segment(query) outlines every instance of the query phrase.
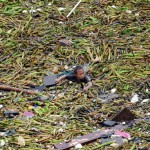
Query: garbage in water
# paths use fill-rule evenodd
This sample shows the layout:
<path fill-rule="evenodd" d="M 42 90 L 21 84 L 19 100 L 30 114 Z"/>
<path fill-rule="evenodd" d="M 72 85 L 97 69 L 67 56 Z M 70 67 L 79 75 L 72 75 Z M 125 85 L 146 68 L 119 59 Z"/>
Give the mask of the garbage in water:
<path fill-rule="evenodd" d="M 5 144 L 0 149 L 43 149 L 47 148 L 52 149 L 56 145 L 66 140 L 65 146 L 71 144 L 73 149 L 78 144 L 84 146 L 80 149 L 115 149 L 114 147 L 118 147 L 117 149 L 148 149 L 148 145 L 150 116 L 149 101 L 150 88 L 149 67 L 150 60 L 149 41 L 149 0 L 139 1 L 103 1 L 95 0 L 91 1 L 87 0 L 82 1 L 64 0 L 43 1 L 31 0 L 17 1 L 1 0 L 0 3 L 0 92 L 0 104 L 4 106 L 0 110 L 0 140 L 4 140 Z M 60 76 L 73 74 L 74 68 L 79 65 L 82 66 L 86 75 L 91 78 L 92 86 L 87 90 L 83 88 L 87 86 L 83 81 L 82 85 L 72 81 L 64 80 L 55 86 L 45 86 L 43 82 L 43 77 L 55 74 L 59 78 Z M 109 141 L 103 144 L 99 143 L 101 139 L 111 139 L 114 137 L 123 139 L 123 144 L 120 148 L 121 142 Z M 121 136 L 113 134 L 116 130 L 130 134 L 132 138 L 128 140 Z M 108 120 L 117 122 L 117 124 L 110 126 L 104 126 L 103 122 Z M 32 112 L 35 116 L 29 119 L 22 114 L 27 111 Z M 18 111 L 18 115 L 12 114 L 4 116 L 4 112 L 9 111 Z M 92 135 L 88 138 L 82 136 L 97 131 L 99 135 Z M 24 137 L 22 142 L 18 143 L 18 136 Z M 134 144 L 134 139 L 139 137 L 143 140 L 138 140 Z M 134 99 L 132 93 L 139 95 Z M 13 129 L 16 133 L 9 131 Z M 98 131 L 104 132 L 100 135 Z M 108 129 L 113 131 L 106 132 Z M 65 123 L 62 126 L 60 122 Z M 79 136 L 83 138 L 78 140 Z"/>
<path fill-rule="evenodd" d="M 63 132 L 65 131 L 61 128 L 57 131 L 59 132 Z"/>
<path fill-rule="evenodd" d="M 115 121 L 107 120 L 103 122 L 103 125 L 111 127 L 117 124 Z"/>
<path fill-rule="evenodd" d="M 131 121 L 135 119 L 136 119 L 136 117 L 129 109 L 125 107 L 125 108 L 122 109 L 119 113 L 114 116 L 112 120 L 115 121 L 119 122 L 126 121 Z"/>
<path fill-rule="evenodd" d="M 137 94 L 133 94 L 135 95 L 131 98 L 131 103 L 135 103 L 139 101 L 138 95 Z"/>
<path fill-rule="evenodd" d="M 0 147 L 3 147 L 5 145 L 5 141 L 4 140 L 0 140 Z"/>
<path fill-rule="evenodd" d="M 30 111 L 27 111 L 22 114 L 26 117 L 32 118 L 34 115 L 34 113 Z"/>
<path fill-rule="evenodd" d="M 116 92 L 116 89 L 114 88 L 110 90 L 112 91 L 111 92 L 112 94 Z"/>
<path fill-rule="evenodd" d="M 45 95 L 43 95 L 37 98 L 39 99 L 37 100 L 41 101 L 45 101 L 50 99 L 50 97 Z M 52 95 L 52 97 L 53 97 L 53 96 Z"/>
<path fill-rule="evenodd" d="M 108 103 L 114 99 L 118 98 L 120 96 L 117 94 L 103 94 L 98 96 L 102 101 L 104 103 Z"/>
<path fill-rule="evenodd" d="M 12 118 L 13 118 L 18 115 L 19 115 L 19 112 L 18 111 L 14 111 L 8 110 L 3 113 L 5 117 Z"/>
<path fill-rule="evenodd" d="M 56 85 L 55 79 L 56 80 L 57 79 L 57 75 L 52 75 L 50 76 L 45 76 L 44 79 L 44 85 L 47 86 L 52 86 Z"/>
<path fill-rule="evenodd" d="M 0 109 L 3 108 L 3 105 L 0 105 Z"/>
<path fill-rule="evenodd" d="M 53 146 L 57 149 L 63 150 L 68 149 L 78 144 L 82 144 L 91 142 L 99 138 L 100 138 L 101 135 L 105 133 L 105 134 L 113 131 L 108 130 L 106 131 L 98 131 L 85 135 L 72 140 L 69 142 L 64 142 L 57 144 L 56 144 Z"/>
<path fill-rule="evenodd" d="M 75 144 L 75 149 L 81 149 L 83 146 L 81 144 L 77 144 L 76 146 Z"/>
<path fill-rule="evenodd" d="M 30 89 L 32 90 L 36 90 L 40 91 L 40 92 L 45 90 L 46 88 L 46 86 L 42 85 L 44 86 L 33 86 L 35 87 Z"/>
<path fill-rule="evenodd" d="M 101 138 L 100 141 L 101 144 L 108 143 L 106 142 L 114 141 L 112 139 L 108 138 Z"/>
<path fill-rule="evenodd" d="M 129 139 L 131 138 L 130 134 L 126 132 L 116 131 L 115 134 L 123 137 Z"/>
<path fill-rule="evenodd" d="M 5 132 L 5 130 L 1 132 L 0 133 L 0 137 L 2 137 L 5 136 L 3 137 L 7 136 L 11 136 L 15 134 L 17 132 L 13 129 L 9 130 L 6 130 Z"/>
<path fill-rule="evenodd" d="M 138 137 L 134 138 L 133 142 L 135 143 L 139 143 L 143 140 L 142 139 L 141 137 Z"/>
<path fill-rule="evenodd" d="M 144 104 L 142 103 L 146 103 L 150 102 L 150 99 L 144 99 L 144 101 L 143 99 L 141 103 Z"/>

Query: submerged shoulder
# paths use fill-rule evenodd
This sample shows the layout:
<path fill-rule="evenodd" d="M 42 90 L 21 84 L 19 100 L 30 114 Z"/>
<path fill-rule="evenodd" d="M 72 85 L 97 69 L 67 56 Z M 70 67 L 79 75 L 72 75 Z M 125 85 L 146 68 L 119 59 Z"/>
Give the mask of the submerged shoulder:
<path fill-rule="evenodd" d="M 86 75 L 85 78 L 86 82 L 90 82 L 91 80 L 90 76 Z"/>

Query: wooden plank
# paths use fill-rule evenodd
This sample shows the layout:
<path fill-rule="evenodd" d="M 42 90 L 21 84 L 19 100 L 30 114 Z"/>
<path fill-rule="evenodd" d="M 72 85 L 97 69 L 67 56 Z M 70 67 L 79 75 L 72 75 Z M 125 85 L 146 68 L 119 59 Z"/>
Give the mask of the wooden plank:
<path fill-rule="evenodd" d="M 101 135 L 110 133 L 111 132 L 113 131 L 111 130 L 104 130 L 102 131 L 98 131 L 85 135 L 72 140 L 68 142 L 64 142 L 57 144 L 54 145 L 55 149 L 64 150 L 66 150 L 70 148 L 75 146 L 76 145 L 80 143 L 81 144 L 89 143 L 101 137 Z"/>

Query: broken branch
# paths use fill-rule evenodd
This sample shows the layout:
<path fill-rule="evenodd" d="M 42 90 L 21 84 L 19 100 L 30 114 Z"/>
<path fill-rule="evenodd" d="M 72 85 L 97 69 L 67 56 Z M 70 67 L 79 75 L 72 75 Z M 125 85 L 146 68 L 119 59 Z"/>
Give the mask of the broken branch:
<path fill-rule="evenodd" d="M 21 92 L 29 94 L 39 94 L 39 92 L 25 89 L 13 87 L 5 85 L 0 85 L 0 90 L 5 90 L 12 91 Z"/>

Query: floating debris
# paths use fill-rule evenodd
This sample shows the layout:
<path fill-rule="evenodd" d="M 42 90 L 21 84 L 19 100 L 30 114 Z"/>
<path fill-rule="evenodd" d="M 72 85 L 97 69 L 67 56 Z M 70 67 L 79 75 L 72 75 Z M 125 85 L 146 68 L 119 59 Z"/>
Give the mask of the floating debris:
<path fill-rule="evenodd" d="M 64 142 L 59 144 L 56 144 L 54 145 L 56 149 L 64 150 L 72 147 L 77 145 L 78 144 L 82 144 L 92 142 L 94 140 L 98 139 L 101 135 L 105 133 L 109 133 L 111 131 L 95 131 L 97 132 L 93 132 L 93 133 L 82 136 L 70 141 L 71 142 L 66 142 L 68 143 Z"/>
<path fill-rule="evenodd" d="M 123 137 L 129 139 L 131 138 L 130 134 L 125 132 L 117 131 L 116 130 L 115 134 Z"/>
<path fill-rule="evenodd" d="M 126 10 L 126 13 L 131 14 L 133 12 L 130 10 Z"/>
<path fill-rule="evenodd" d="M 142 103 L 146 103 L 150 102 L 150 99 L 144 99 L 144 101 L 143 99 L 141 103 L 144 104 Z"/>
<path fill-rule="evenodd" d="M 138 12 L 134 14 L 136 15 L 134 16 L 139 16 L 140 12 Z"/>
<path fill-rule="evenodd" d="M 112 90 L 111 88 L 111 92 L 113 95 L 116 91 L 116 89 L 114 87 Z"/>
<path fill-rule="evenodd" d="M 111 6 L 111 7 L 116 9 L 117 7 L 114 5 Z"/>
<path fill-rule="evenodd" d="M 22 13 L 26 13 L 25 14 L 29 12 L 27 10 L 23 10 Z"/>
<path fill-rule="evenodd" d="M 19 112 L 18 111 L 14 111 L 8 110 L 3 113 L 5 117 L 12 118 L 13 118 L 18 115 L 19 115 Z"/>
<path fill-rule="evenodd" d="M 83 146 L 81 144 L 77 144 L 76 146 L 75 144 L 75 149 L 81 149 Z"/>
<path fill-rule="evenodd" d="M 56 85 L 56 81 L 55 80 L 57 79 L 57 75 L 52 75 L 50 76 L 45 76 L 44 79 L 44 85 L 47 86 L 52 86 Z"/>
<path fill-rule="evenodd" d="M 5 141 L 4 140 L 0 140 L 0 147 L 3 147 L 5 145 Z"/>
<path fill-rule="evenodd" d="M 103 125 L 112 127 L 113 126 L 117 124 L 115 121 L 107 120 L 103 122 Z"/>
<path fill-rule="evenodd" d="M 34 115 L 34 114 L 35 113 L 27 111 L 22 114 L 26 117 L 32 118 Z"/>
<path fill-rule="evenodd" d="M 6 143 L 0 149 L 43 149 L 47 148 L 52 149 L 61 141 L 67 140 L 65 144 L 72 144 L 72 140 L 83 136 L 96 131 L 106 131 L 108 128 L 115 132 L 116 130 L 129 133 L 132 137 L 130 141 L 120 136 L 123 140 L 122 148 L 128 150 L 133 147 L 135 149 L 148 149 L 148 145 L 150 114 L 149 102 L 150 92 L 149 65 L 150 61 L 149 30 L 149 0 L 129 2 L 123 1 L 103 1 L 95 0 L 91 1 L 87 0 L 82 1 L 64 0 L 43 1 L 31 0 L 17 1 L 1 0 L 0 5 L 0 84 L 0 105 L 2 105 L 0 115 L 0 138 Z M 68 74 L 78 65 L 83 66 L 87 74 L 92 80 L 93 86 L 84 94 L 80 84 L 64 80 L 55 86 L 55 80 L 53 80 L 54 86 L 45 86 L 42 79 L 46 76 L 51 76 L 54 72 L 58 78 L 60 74 Z M 108 138 L 112 141 L 113 132 L 103 132 L 97 139 L 91 142 L 92 138 L 89 136 L 90 145 L 87 141 L 76 143 L 72 146 L 73 150 L 77 144 L 81 144 L 83 149 L 115 149 L 111 145 L 118 147 L 119 142 L 111 141 L 101 144 L 99 140 Z M 114 126 L 104 126 L 103 122 L 107 120 L 117 122 Z M 34 116 L 30 119 L 22 114 L 27 111 L 33 112 Z M 132 93 L 138 94 L 138 101 L 131 103 Z M 25 144 L 20 145 L 17 140 L 19 136 L 23 137 Z M 137 137 L 142 137 L 142 142 L 138 143 L 134 143 L 133 139 Z M 7 110 L 12 111 L 17 110 L 18 116 L 12 113 L 4 115 Z M 126 107 L 129 110 L 122 110 Z M 83 83 L 82 88 L 86 85 Z M 14 130 L 14 132 L 9 131 Z"/>
<path fill-rule="evenodd" d="M 4 108 L 3 107 L 3 105 L 0 105 L 0 109 Z"/>
<path fill-rule="evenodd" d="M 114 116 L 112 120 L 115 121 L 119 122 L 126 121 L 132 121 L 137 118 L 136 117 L 128 108 L 124 108 L 117 114 L 116 114 L 115 118 Z"/>
<path fill-rule="evenodd" d="M 114 99 L 119 97 L 119 95 L 117 94 L 103 94 L 98 96 L 102 101 L 104 103 L 108 103 Z"/>
<path fill-rule="evenodd" d="M 137 94 L 133 94 L 135 95 L 131 98 L 131 103 L 135 103 L 139 101 L 138 95 Z"/>

